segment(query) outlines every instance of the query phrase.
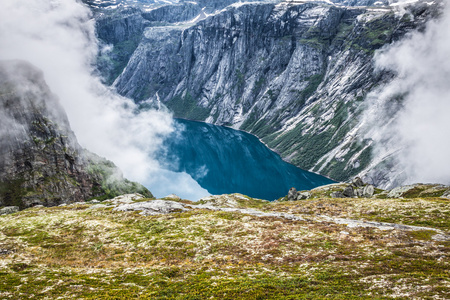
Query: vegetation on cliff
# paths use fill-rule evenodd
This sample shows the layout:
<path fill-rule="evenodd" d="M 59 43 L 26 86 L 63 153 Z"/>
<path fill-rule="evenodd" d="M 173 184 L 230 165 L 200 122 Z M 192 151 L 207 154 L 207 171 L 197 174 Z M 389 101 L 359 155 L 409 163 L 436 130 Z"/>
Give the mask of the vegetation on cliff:
<path fill-rule="evenodd" d="M 93 197 L 111 198 L 126 193 L 138 192 L 148 197 L 153 196 L 143 185 L 124 179 L 120 170 L 111 162 L 87 151 L 81 147 L 71 129 L 65 112 L 55 95 L 51 92 L 44 79 L 43 73 L 31 64 L 23 61 L 0 61 L 0 206 L 17 206 L 21 209 L 35 205 L 55 206 L 64 203 L 70 203 Z"/>

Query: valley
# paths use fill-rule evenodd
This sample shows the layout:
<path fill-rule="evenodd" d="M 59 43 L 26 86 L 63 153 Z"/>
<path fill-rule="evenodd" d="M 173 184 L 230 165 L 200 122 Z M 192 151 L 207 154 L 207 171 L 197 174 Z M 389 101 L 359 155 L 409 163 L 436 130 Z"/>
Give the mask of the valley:
<path fill-rule="evenodd" d="M 337 181 L 344 181 L 359 175 L 379 187 L 390 188 L 407 182 L 408 178 L 404 173 L 396 154 L 402 146 L 395 138 L 388 141 L 376 141 L 371 136 L 371 95 L 395 78 L 392 72 L 375 69 L 374 54 L 384 46 L 399 40 L 409 32 L 423 27 L 427 21 L 437 15 L 439 4 L 419 4 L 411 6 L 408 11 L 396 10 L 395 5 L 377 8 L 339 6 L 311 2 L 298 4 L 258 2 L 235 4 L 199 19 L 194 9 L 191 15 L 177 14 L 182 7 L 186 13 L 188 4 L 168 5 L 153 9 L 150 13 L 132 7 L 97 12 L 98 37 L 109 47 L 99 58 L 99 67 L 105 79 L 120 94 L 131 98 L 144 107 L 166 106 L 173 112 L 175 117 L 228 126 L 254 134 L 285 160 L 303 169 L 318 173 Z M 396 119 L 395 107 L 385 111 L 386 124 Z M 385 105 L 395 105 L 387 99 Z"/>
<path fill-rule="evenodd" d="M 450 8 L 448 1 L 346 0 L 317 1 L 155 0 L 5 0 L 0 15 L 0 223 L 0 299 L 450 299 L 450 184 L 448 155 L 450 47 Z"/>

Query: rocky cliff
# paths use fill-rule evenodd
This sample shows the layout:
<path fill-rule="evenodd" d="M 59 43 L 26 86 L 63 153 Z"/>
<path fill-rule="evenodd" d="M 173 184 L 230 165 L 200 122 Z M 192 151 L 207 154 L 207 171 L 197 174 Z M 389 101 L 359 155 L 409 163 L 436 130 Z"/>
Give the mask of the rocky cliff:
<path fill-rule="evenodd" d="M 138 46 L 134 49 L 120 75 L 107 76 L 119 93 L 144 103 L 160 101 L 174 111 L 175 116 L 229 126 L 255 134 L 287 160 L 298 166 L 330 177 L 336 180 L 347 180 L 356 175 L 365 176 L 365 180 L 382 187 L 390 187 L 401 183 L 401 178 L 394 178 L 389 160 L 373 154 L 371 137 L 365 138 L 361 118 L 367 107 L 366 94 L 394 77 L 388 72 L 375 72 L 372 59 L 376 50 L 401 38 L 409 31 L 423 27 L 427 20 L 438 14 L 438 5 L 416 4 L 405 10 L 397 10 L 393 6 L 371 7 L 353 7 L 316 3 L 306 3 L 282 1 L 281 3 L 246 3 L 234 4 L 194 22 L 172 23 L 170 18 L 164 23 L 157 24 L 148 20 Z M 105 28 L 99 18 L 98 28 L 100 39 Z M 145 20 L 146 13 L 136 10 L 135 14 Z M 347 4 L 356 5 L 373 4 L 355 1 Z M 109 43 L 112 39 L 103 39 Z M 160 16 L 163 21 L 165 14 Z"/>
<path fill-rule="evenodd" d="M 143 32 L 146 27 L 179 24 L 185 22 L 191 23 L 204 19 L 229 5 L 240 1 L 234 0 L 208 1 L 166 1 L 162 4 L 157 1 L 129 1 L 127 0 L 97 1 L 83 0 L 94 11 L 97 24 L 97 34 L 104 47 L 99 57 L 98 64 L 99 69 L 105 80 L 105 83 L 110 84 L 119 76 L 127 64 L 131 56 L 139 44 L 143 36 Z M 259 2 L 270 2 L 266 0 L 259 0 Z"/>
<path fill-rule="evenodd" d="M 45 82 L 42 72 L 26 62 L 18 61 L 1 61 L 0 67 L 0 206 L 15 205 L 22 208 L 40 204 L 48 206 L 80 201 L 93 197 L 110 196 L 125 192 L 138 191 L 150 196 L 149 191 L 142 186 L 123 179 L 121 173 L 114 164 L 83 149 L 78 143 L 70 127 L 66 116 L 55 95 L 52 94 Z"/>

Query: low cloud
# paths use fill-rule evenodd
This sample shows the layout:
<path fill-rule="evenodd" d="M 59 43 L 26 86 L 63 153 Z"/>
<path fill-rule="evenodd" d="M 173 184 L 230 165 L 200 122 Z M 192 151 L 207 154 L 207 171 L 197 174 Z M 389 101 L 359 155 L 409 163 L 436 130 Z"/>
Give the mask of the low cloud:
<path fill-rule="evenodd" d="M 93 67 L 98 49 L 98 45 L 95 33 L 95 24 L 89 9 L 76 0 L 3 0 L 0 12 L 0 59 L 18 59 L 28 61 L 42 70 L 49 87 L 59 98 L 67 114 L 72 127 L 81 145 L 92 151 L 113 161 L 122 169 L 127 178 L 141 182 L 158 185 L 172 180 L 171 174 L 163 175 L 155 153 L 161 145 L 164 138 L 174 130 L 172 117 L 169 113 L 155 110 L 139 111 L 133 101 L 122 97 L 102 85 L 100 79 L 93 75 Z M 175 191 L 181 194 L 183 185 L 194 187 L 196 183 L 192 178 L 190 184 L 186 184 L 189 180 L 184 178 Z M 196 187 L 198 195 L 208 194 L 205 190 Z M 170 176 L 159 182 L 154 179 Z M 153 191 L 157 187 L 147 186 Z"/>
<path fill-rule="evenodd" d="M 450 184 L 450 158 L 448 149 L 450 148 L 450 118 L 448 114 L 450 110 L 450 30 L 450 6 L 447 0 L 443 9 L 443 13 L 439 19 L 430 21 L 422 32 L 417 31 L 377 53 L 375 57 L 376 69 L 381 70 L 389 70 L 396 75 L 394 80 L 387 85 L 368 95 L 369 106 L 366 115 L 366 123 L 372 128 L 366 136 L 374 140 L 375 152 L 378 157 L 389 157 L 396 162 L 390 175 L 398 178 L 401 183 L 429 182 Z"/>

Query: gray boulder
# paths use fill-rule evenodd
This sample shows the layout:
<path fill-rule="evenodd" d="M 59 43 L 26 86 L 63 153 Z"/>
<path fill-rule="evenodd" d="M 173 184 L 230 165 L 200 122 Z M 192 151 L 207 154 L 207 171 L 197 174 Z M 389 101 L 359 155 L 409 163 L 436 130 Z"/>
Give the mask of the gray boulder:
<path fill-rule="evenodd" d="M 343 192 L 342 192 L 345 197 L 354 197 L 355 195 L 354 190 L 352 186 L 347 186 L 344 190 Z"/>
<path fill-rule="evenodd" d="M 363 187 L 364 185 L 364 183 L 360 177 L 356 177 L 352 180 L 352 184 L 356 187 Z"/>
<path fill-rule="evenodd" d="M 288 199 L 289 201 L 293 201 L 297 200 L 297 192 L 296 188 L 292 187 L 292 189 L 291 187 L 288 193 Z"/>
<path fill-rule="evenodd" d="M 374 186 L 372 185 L 366 185 L 363 189 L 363 195 L 361 196 L 368 198 L 368 197 L 372 197 L 374 194 Z"/>
<path fill-rule="evenodd" d="M 361 188 L 358 188 L 354 190 L 355 196 L 359 197 L 363 197 L 364 192 L 364 188 L 363 187 L 359 187 Z"/>
<path fill-rule="evenodd" d="M 311 193 L 309 192 L 297 192 L 297 200 L 302 200 L 309 199 L 311 197 Z"/>
<path fill-rule="evenodd" d="M 15 206 L 9 206 L 5 207 L 1 209 L 0 210 L 0 215 L 3 215 L 15 213 L 19 211 L 19 207 Z"/>

